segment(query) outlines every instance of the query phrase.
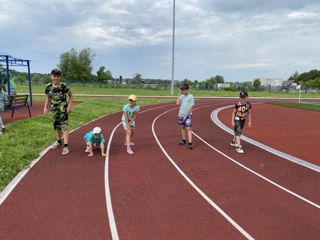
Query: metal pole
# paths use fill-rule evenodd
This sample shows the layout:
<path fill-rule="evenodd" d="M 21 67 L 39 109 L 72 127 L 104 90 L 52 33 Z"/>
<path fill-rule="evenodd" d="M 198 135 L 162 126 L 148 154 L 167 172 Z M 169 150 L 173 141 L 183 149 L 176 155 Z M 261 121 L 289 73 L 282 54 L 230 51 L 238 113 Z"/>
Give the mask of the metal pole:
<path fill-rule="evenodd" d="M 174 95 L 174 56 L 175 50 L 174 52 L 175 48 L 175 0 L 173 0 L 173 29 L 172 46 L 172 63 L 171 80 L 171 95 Z"/>

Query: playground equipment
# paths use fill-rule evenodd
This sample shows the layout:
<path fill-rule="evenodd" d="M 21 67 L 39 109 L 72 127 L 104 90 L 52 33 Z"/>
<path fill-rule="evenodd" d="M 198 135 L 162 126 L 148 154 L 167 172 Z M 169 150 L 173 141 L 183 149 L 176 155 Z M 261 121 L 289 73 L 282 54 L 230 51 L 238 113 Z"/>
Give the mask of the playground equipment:
<path fill-rule="evenodd" d="M 32 90 L 31 83 L 30 64 L 30 60 L 21 59 L 13 57 L 9 55 L 0 55 L 0 66 L 1 66 L 5 69 L 1 71 L 0 72 L 0 80 L 2 83 L 2 73 L 5 72 L 6 72 L 7 81 L 8 91 L 9 96 L 10 94 L 10 88 L 11 90 L 10 83 L 10 67 L 27 67 L 28 69 L 28 78 L 29 94 L 29 98 L 30 104 L 28 105 L 32 106 Z"/>

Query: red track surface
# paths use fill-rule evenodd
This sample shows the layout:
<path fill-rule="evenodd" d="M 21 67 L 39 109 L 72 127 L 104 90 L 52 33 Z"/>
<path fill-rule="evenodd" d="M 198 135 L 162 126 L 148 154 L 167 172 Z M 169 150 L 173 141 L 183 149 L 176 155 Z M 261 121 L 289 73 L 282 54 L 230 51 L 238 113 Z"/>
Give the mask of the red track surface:
<path fill-rule="evenodd" d="M 317 205 L 320 205 L 320 173 L 288 161 L 247 143 L 243 142 L 245 154 L 239 155 L 229 144 L 232 136 L 213 124 L 209 114 L 216 108 L 232 104 L 235 100 L 214 100 L 198 101 L 193 120 L 193 131 L 209 144 L 229 157 L 223 156 L 194 136 L 194 150 L 190 151 L 184 146 L 179 146 L 180 132 L 177 122 L 177 110 L 165 112 L 177 106 L 165 105 L 159 108 L 147 107 L 141 110 L 151 109 L 139 115 L 136 134 L 133 139 L 136 144 L 134 148 L 135 154 L 130 157 L 125 151 L 122 125 L 116 130 L 111 143 L 109 169 L 110 191 L 115 222 L 120 239 L 246 239 L 243 235 L 214 208 L 185 180 L 159 148 L 151 129 L 153 121 L 161 114 L 154 124 L 155 133 L 166 152 L 186 175 L 202 192 L 251 236 L 256 239 L 317 239 L 320 235 L 320 209 L 272 184 L 234 163 L 231 158 L 274 182 Z M 71 151 L 69 155 L 60 155 L 61 149 L 48 151 L 20 182 L 0 207 L 0 239 L 111 239 L 104 189 L 104 160 L 97 151 L 93 158 L 88 158 L 84 152 L 83 134 L 97 125 L 103 128 L 105 137 L 108 139 L 114 127 L 120 122 L 121 113 L 116 113 L 93 122 L 75 131 L 70 135 Z M 274 148 L 308 161 L 316 158 L 317 150 L 310 148 L 301 155 L 297 150 L 294 132 L 285 128 L 302 120 L 295 110 L 262 104 L 253 106 L 253 129 L 244 129 L 244 134 Z M 307 134 L 320 131 L 317 125 L 319 113 L 303 111 L 304 120 L 311 120 L 304 128 L 306 134 L 299 133 L 300 142 L 304 144 L 303 149 L 307 149 L 309 138 Z M 231 116 L 231 108 L 220 113 L 221 118 L 228 126 Z M 287 122 L 290 115 L 289 124 L 273 124 L 271 115 L 276 112 L 277 122 Z M 269 117 L 270 121 L 266 121 L 266 112 Z M 310 144 L 315 142 L 312 136 Z M 286 138 L 280 132 L 285 132 Z"/>

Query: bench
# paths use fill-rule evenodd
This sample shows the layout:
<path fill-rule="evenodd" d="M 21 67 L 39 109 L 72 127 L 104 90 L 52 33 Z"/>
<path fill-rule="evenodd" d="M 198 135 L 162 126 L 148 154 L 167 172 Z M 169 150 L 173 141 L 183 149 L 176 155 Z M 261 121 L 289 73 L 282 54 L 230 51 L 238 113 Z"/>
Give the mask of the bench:
<path fill-rule="evenodd" d="M 25 94 L 27 95 L 14 95 L 8 96 L 8 100 L 6 102 L 5 106 L 5 110 L 12 110 L 11 116 L 12 118 L 14 114 L 14 110 L 17 108 L 28 107 L 29 117 L 31 117 L 31 114 L 28 101 L 28 97 L 29 95 Z"/>

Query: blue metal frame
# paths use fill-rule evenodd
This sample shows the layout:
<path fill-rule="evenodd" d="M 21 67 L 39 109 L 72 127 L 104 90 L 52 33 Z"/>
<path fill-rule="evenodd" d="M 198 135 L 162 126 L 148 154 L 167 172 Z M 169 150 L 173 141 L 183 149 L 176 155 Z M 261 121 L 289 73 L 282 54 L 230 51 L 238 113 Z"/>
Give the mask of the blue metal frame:
<path fill-rule="evenodd" d="M 0 55 L 0 65 L 2 62 L 5 63 L 5 69 L 7 77 L 8 93 L 10 96 L 10 66 L 14 66 L 14 67 L 18 66 L 27 67 L 28 69 L 28 74 L 29 92 L 29 98 L 30 104 L 28 105 L 32 106 L 32 87 L 31 83 L 30 64 L 30 60 L 21 59 L 13 57 L 9 55 Z M 1 71 L 0 73 L 0 79 L 2 82 Z"/>

